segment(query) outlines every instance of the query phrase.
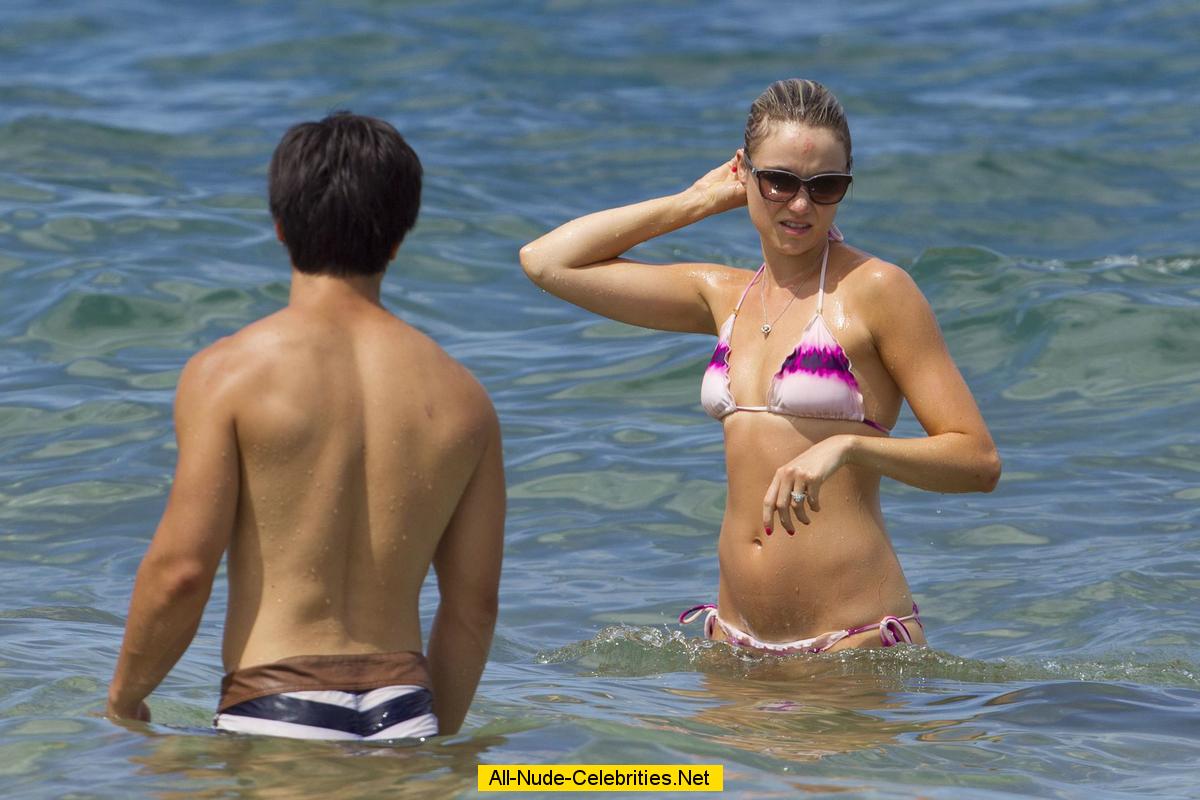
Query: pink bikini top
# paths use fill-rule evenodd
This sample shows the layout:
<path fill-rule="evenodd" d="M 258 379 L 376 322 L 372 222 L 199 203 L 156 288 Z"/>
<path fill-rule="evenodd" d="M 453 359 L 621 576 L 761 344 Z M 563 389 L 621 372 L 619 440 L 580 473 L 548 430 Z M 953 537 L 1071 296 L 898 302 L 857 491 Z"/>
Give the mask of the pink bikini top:
<path fill-rule="evenodd" d="M 761 277 L 766 265 L 761 266 L 746 288 L 733 311 L 721 327 L 715 351 L 704 375 L 701 388 L 701 404 L 709 415 L 719 420 L 736 411 L 763 412 L 792 416 L 862 422 L 884 433 L 890 432 L 887 428 L 865 417 L 863 399 L 847 356 L 822 317 L 824 286 L 829 249 L 828 244 L 823 254 L 816 310 L 803 332 L 800 341 L 771 380 L 766 406 L 739 406 L 733 398 L 729 383 L 730 339 L 737 314 L 749 291 Z"/>

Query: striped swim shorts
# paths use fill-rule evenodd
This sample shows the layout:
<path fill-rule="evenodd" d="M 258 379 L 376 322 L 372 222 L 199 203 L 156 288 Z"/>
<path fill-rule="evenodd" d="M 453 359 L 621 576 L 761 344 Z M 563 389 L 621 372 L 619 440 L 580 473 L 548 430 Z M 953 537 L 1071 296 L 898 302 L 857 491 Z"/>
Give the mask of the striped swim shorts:
<path fill-rule="evenodd" d="M 414 652 L 371 654 L 300 656 L 237 670 L 226 675 L 222 683 L 222 696 L 213 726 L 222 731 L 293 738 L 337 740 L 382 740 L 436 736 L 439 725 L 432 709 L 431 681 L 424 655 Z"/>

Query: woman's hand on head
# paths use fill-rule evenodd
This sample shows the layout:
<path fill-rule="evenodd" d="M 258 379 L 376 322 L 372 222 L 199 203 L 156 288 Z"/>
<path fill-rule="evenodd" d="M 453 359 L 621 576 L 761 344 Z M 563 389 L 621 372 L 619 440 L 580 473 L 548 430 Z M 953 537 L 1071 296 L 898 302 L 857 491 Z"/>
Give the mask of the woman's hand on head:
<path fill-rule="evenodd" d="M 720 213 L 746 205 L 746 187 L 739 178 L 737 171 L 740 160 L 740 150 L 728 161 L 723 163 L 700 178 L 689 188 L 689 192 L 700 198 L 711 214 Z"/>
<path fill-rule="evenodd" d="M 763 523 L 765 531 L 772 531 L 774 518 L 777 514 L 781 526 L 790 534 L 794 534 L 796 525 L 792 518 L 805 525 L 809 524 L 808 510 L 819 511 L 819 494 L 823 482 L 844 465 L 853 437 L 839 435 L 830 437 L 812 445 L 797 457 L 780 467 L 776 472 L 764 498 L 763 505 Z M 799 498 L 799 503 L 793 496 L 794 492 Z"/>

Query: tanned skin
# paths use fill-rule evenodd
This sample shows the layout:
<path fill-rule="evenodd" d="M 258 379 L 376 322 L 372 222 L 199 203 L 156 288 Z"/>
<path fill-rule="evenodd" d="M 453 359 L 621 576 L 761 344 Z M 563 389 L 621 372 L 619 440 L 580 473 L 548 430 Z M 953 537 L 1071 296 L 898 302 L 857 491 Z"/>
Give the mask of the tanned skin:
<path fill-rule="evenodd" d="M 550 293 L 605 317 L 648 328 L 716 335 L 749 285 L 753 272 L 712 263 L 646 264 L 622 256 L 636 245 L 720 213 L 745 207 L 760 239 L 766 270 L 742 308 L 730 344 L 729 377 L 732 394 L 741 405 L 764 406 L 772 377 L 795 346 L 815 312 L 822 257 L 829 247 L 823 316 L 853 363 L 869 418 L 893 426 L 905 401 L 925 430 L 924 437 L 888 437 L 859 422 L 756 413 L 734 413 L 723 418 L 728 495 L 718 548 L 720 572 L 718 599 L 722 619 L 766 641 L 788 642 L 912 611 L 913 597 L 884 525 L 879 496 L 881 476 L 937 492 L 991 491 L 999 479 L 1002 464 L 972 394 L 950 355 L 928 302 L 904 270 L 844 243 L 828 240 L 838 206 L 813 204 L 804 190 L 787 203 L 768 202 L 753 179 L 744 152 L 740 151 L 680 193 L 587 215 L 566 223 L 523 247 L 520 260 L 528 277 Z M 804 176 L 847 170 L 848 152 L 832 131 L 777 121 L 755 147 L 754 165 Z M 833 649 L 880 645 L 878 630 L 842 639 Z M 910 626 L 914 642 L 925 643 L 921 628 Z M 759 330 L 764 321 L 775 322 L 769 338 Z"/>
<path fill-rule="evenodd" d="M 222 647 L 225 672 L 300 655 L 359 654 L 423 650 L 417 596 L 431 565 L 436 570 L 440 599 L 428 647 L 435 711 L 443 734 L 455 733 L 463 722 L 486 661 L 496 619 L 505 508 L 500 432 L 494 409 L 479 382 L 429 338 L 389 312 L 380 303 L 381 274 L 338 277 L 293 271 L 288 307 L 206 348 L 189 361 L 179 380 L 175 408 L 178 462 L 167 506 L 137 574 L 123 645 L 109 691 L 107 714 L 114 718 L 150 719 L 145 701 L 181 656 L 195 635 L 222 556 L 228 554 L 229 600 Z"/>

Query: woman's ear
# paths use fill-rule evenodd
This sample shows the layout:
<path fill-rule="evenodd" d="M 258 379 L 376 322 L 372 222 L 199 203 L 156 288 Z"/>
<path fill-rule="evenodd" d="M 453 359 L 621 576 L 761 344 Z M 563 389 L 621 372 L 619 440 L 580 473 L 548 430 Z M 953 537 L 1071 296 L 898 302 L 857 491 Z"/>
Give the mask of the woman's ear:
<path fill-rule="evenodd" d="M 749 169 L 746 165 L 746 161 L 743 148 L 739 148 L 735 151 L 735 155 L 732 164 L 732 171 L 736 174 L 737 178 L 742 184 L 746 184 L 749 173 Z"/>

